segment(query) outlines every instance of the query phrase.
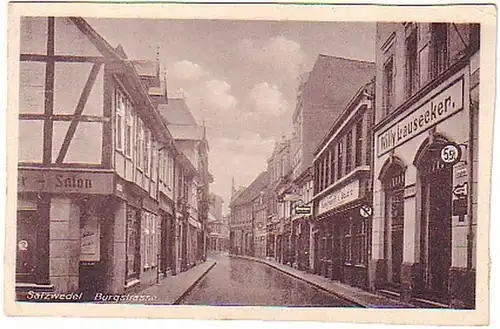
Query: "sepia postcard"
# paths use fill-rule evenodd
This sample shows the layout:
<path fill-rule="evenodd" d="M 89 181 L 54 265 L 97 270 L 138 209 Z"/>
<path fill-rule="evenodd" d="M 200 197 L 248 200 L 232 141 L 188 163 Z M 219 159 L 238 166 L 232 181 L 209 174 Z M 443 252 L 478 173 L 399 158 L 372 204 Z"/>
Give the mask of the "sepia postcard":
<path fill-rule="evenodd" d="M 8 11 L 7 208 L 5 226 L 5 313 L 15 316 L 49 316 L 267 320 L 440 325 L 487 325 L 489 316 L 489 238 L 491 171 L 495 91 L 496 7 L 488 4 L 410 6 L 330 3 L 302 4 L 235 4 L 11 2 Z"/>

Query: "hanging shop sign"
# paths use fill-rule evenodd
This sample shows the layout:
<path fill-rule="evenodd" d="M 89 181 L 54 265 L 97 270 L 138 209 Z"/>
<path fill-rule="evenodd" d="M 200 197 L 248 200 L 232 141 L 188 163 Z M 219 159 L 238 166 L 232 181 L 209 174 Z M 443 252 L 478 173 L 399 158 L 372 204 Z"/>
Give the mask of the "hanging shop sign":
<path fill-rule="evenodd" d="M 464 108 L 464 79 L 463 76 L 448 86 L 428 100 L 422 105 L 414 109 L 409 111 L 409 114 L 400 119 L 393 125 L 377 134 L 376 139 L 376 150 L 379 157 L 423 132 L 456 113 L 460 111 Z"/>
<path fill-rule="evenodd" d="M 319 202 L 318 215 L 328 211 L 355 200 L 359 198 L 359 192 L 360 184 L 358 179 L 339 189 L 338 189 L 324 197 Z"/>
<path fill-rule="evenodd" d="M 19 170 L 18 175 L 18 192 L 36 192 L 59 193 L 75 193 L 98 194 L 112 194 L 114 190 L 114 173 L 79 172 L 73 171 L 69 172 L 52 170 Z"/>
<path fill-rule="evenodd" d="M 310 215 L 311 213 L 311 206 L 298 206 L 294 208 L 297 215 Z"/>
<path fill-rule="evenodd" d="M 84 225 L 80 233 L 81 233 L 80 240 L 81 244 L 80 261 L 83 262 L 98 262 L 100 259 L 100 227 L 97 216 L 90 216 L 84 219 Z"/>

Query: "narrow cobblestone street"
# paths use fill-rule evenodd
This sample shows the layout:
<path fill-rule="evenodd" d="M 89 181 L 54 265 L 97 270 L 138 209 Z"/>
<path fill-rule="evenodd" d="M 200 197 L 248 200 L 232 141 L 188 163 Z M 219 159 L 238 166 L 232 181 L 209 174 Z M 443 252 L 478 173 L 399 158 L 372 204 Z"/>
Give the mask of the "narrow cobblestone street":
<path fill-rule="evenodd" d="M 235 258 L 223 255 L 213 257 L 218 261 L 215 266 L 206 276 L 179 304 L 188 305 L 259 306 L 306 306 L 341 307 L 354 306 L 333 295 L 321 291 L 306 283 L 288 276 L 269 266 L 253 261 Z"/>

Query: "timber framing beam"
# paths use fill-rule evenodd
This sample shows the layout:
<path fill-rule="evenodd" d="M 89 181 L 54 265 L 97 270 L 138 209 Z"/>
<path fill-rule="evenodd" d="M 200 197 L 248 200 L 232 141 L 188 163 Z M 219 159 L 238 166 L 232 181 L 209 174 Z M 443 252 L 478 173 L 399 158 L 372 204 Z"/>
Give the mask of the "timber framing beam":
<path fill-rule="evenodd" d="M 72 119 L 63 142 L 56 161 L 57 164 L 61 164 L 63 162 L 69 148 L 70 143 L 74 136 L 77 127 L 80 120 L 79 119 L 84 109 L 89 96 L 96 79 L 100 70 L 101 64 L 95 63 L 93 66 L 86 83 L 82 91 L 79 101 L 77 105 Z"/>

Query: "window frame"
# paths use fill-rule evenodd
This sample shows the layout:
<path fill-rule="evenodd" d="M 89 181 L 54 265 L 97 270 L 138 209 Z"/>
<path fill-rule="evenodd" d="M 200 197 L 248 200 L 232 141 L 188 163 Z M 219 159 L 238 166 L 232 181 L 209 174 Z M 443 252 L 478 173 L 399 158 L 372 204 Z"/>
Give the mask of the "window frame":
<path fill-rule="evenodd" d="M 394 68 L 395 70 L 394 59 L 394 55 L 390 54 L 384 62 L 383 67 L 383 95 L 382 93 L 383 108 L 386 115 L 392 113 L 395 108 L 395 92 L 394 87 L 395 79 Z M 388 73 L 388 67 L 390 67 L 390 76 Z M 389 81 L 389 76 L 390 78 L 390 84 Z"/>
<path fill-rule="evenodd" d="M 409 31 L 405 39 L 405 94 L 407 98 L 411 97 L 413 95 L 418 91 L 419 87 L 420 75 L 419 56 L 418 45 L 419 33 L 417 25 L 413 24 L 413 25 L 409 27 Z"/>
<path fill-rule="evenodd" d="M 430 30 L 431 38 L 430 36 L 431 50 L 429 55 L 430 57 L 430 75 L 431 79 L 435 79 L 441 74 L 446 71 L 450 64 L 450 56 L 449 52 L 450 48 L 450 24 L 446 23 L 431 23 Z M 445 32 L 444 36 L 438 36 L 438 31 L 441 27 L 443 32 Z M 442 59 L 444 63 L 439 63 L 441 58 L 440 55 L 441 53 L 444 57 Z M 442 38 L 446 42 L 438 42 Z"/>

